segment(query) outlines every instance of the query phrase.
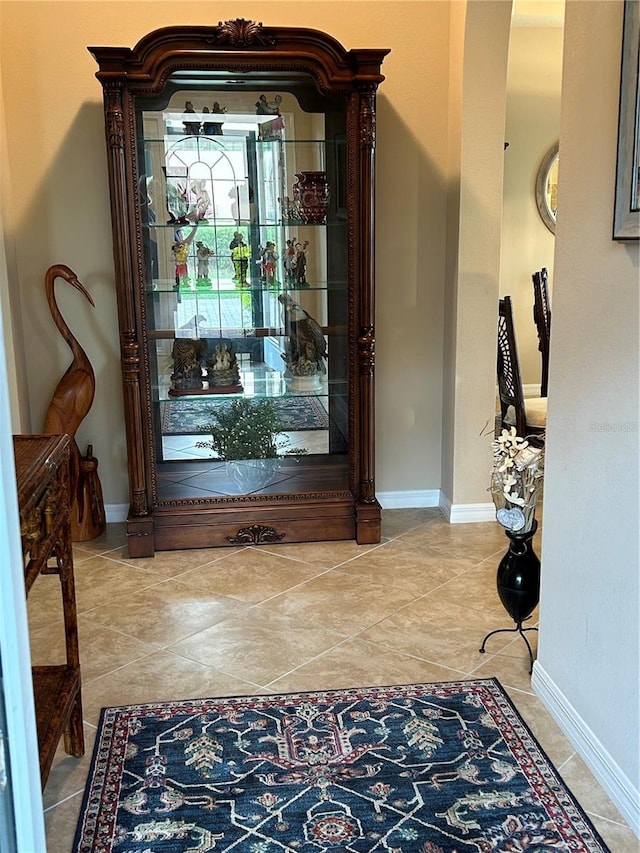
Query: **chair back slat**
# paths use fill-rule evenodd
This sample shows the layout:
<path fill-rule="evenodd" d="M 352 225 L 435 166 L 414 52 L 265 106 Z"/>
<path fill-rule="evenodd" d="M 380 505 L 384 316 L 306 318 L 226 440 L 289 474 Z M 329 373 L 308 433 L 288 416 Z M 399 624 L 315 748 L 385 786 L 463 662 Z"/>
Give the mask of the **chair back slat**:
<path fill-rule="evenodd" d="M 527 426 L 523 390 L 515 337 L 511 296 L 506 296 L 499 300 L 497 350 L 497 376 L 501 411 L 502 427 L 506 428 L 505 418 L 509 407 L 514 406 L 516 420 L 516 428 L 518 435 L 523 436 L 527 435 Z"/>
<path fill-rule="evenodd" d="M 551 311 L 548 290 L 548 271 L 544 267 L 532 275 L 534 298 L 533 315 L 538 337 L 538 347 L 541 354 L 542 364 L 540 397 L 546 397 L 548 392 L 549 355 L 551 320 Z"/>

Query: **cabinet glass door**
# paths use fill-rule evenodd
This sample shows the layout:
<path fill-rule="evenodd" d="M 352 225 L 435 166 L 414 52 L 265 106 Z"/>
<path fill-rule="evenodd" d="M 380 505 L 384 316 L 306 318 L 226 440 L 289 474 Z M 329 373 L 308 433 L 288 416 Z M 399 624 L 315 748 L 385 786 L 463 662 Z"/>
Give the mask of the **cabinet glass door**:
<path fill-rule="evenodd" d="M 153 439 L 158 501 L 256 493 L 291 494 L 317 489 L 320 475 L 323 489 L 347 489 L 349 433 L 348 366 L 348 290 L 347 221 L 342 196 L 345 171 L 345 103 L 337 98 L 321 98 L 308 82 L 283 80 L 279 90 L 247 89 L 251 75 L 240 83 L 230 75 L 226 87 L 172 80 L 162 103 L 141 96 L 138 102 L 139 163 L 145 165 L 138 184 L 144 262 L 145 332 L 153 414 Z"/>

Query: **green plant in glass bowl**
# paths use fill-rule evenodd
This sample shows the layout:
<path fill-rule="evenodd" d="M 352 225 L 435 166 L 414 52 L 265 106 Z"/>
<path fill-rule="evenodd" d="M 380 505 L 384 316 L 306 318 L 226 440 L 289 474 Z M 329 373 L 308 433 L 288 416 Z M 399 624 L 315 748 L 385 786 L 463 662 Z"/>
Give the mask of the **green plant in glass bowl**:
<path fill-rule="evenodd" d="M 288 448 L 288 438 L 281 438 L 283 431 L 275 405 L 269 400 L 259 400 L 239 399 L 233 401 L 230 406 L 212 412 L 213 422 L 206 426 L 211 435 L 207 441 L 199 441 L 195 446 L 213 450 L 220 459 L 226 461 L 253 459 L 274 459 L 281 456 L 300 455 L 307 452 L 301 448 Z"/>

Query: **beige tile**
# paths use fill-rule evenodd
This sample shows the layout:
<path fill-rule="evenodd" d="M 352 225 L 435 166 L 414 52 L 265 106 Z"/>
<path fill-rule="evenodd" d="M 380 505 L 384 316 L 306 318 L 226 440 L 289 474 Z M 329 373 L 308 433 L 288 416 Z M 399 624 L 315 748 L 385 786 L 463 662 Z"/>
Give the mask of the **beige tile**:
<path fill-rule="evenodd" d="M 319 576 L 264 603 L 258 607 L 266 612 L 288 616 L 296 620 L 302 625 L 331 628 L 346 635 L 352 635 L 384 618 L 413 599 L 412 593 L 403 589 L 393 588 L 363 580 L 357 576 L 338 571 L 332 571 Z"/>
<path fill-rule="evenodd" d="M 557 770 L 574 754 L 573 748 L 549 713 L 544 707 L 538 697 L 529 692 L 523 692 L 503 684 L 505 690 L 516 707 L 519 713 Z"/>
<path fill-rule="evenodd" d="M 99 536 L 91 540 L 78 542 L 73 542 L 74 558 L 75 560 L 76 551 L 95 555 L 102 554 L 115 548 L 120 547 L 126 543 L 126 525 L 124 521 L 117 523 L 110 523 L 106 525 L 105 532 Z"/>
<path fill-rule="evenodd" d="M 335 572 L 365 579 L 370 582 L 383 585 L 388 589 L 396 589 L 403 590 L 415 598 L 425 594 L 447 582 L 451 576 L 451 571 L 462 572 L 467 568 L 462 560 L 451 560 L 448 565 L 437 559 L 427 561 L 417 548 L 405 545 L 401 540 L 393 540 L 341 565 Z"/>
<path fill-rule="evenodd" d="M 456 604 L 464 601 L 467 606 L 494 615 L 503 619 L 506 627 L 512 627 L 514 623 L 502 603 L 497 590 L 496 577 L 497 568 L 492 559 L 489 558 L 476 566 L 449 580 L 432 594 L 431 598 Z"/>
<path fill-rule="evenodd" d="M 116 600 L 120 600 L 153 584 L 155 580 L 147 573 L 101 556 L 97 556 L 80 563 L 75 567 L 75 580 L 76 602 L 78 613 L 95 608 L 108 605 Z"/>
<path fill-rule="evenodd" d="M 355 637 L 345 641 L 292 672 L 268 685 L 269 691 L 286 692 L 373 686 L 383 686 L 457 680 L 461 678 L 461 673 L 405 655 Z"/>
<path fill-rule="evenodd" d="M 227 620 L 171 647 L 171 651 L 210 665 L 253 683 L 266 685 L 331 648 L 345 638 L 345 634 L 325 626 L 316 626 L 261 608 L 253 608 L 241 616 Z"/>
<path fill-rule="evenodd" d="M 275 555 L 258 548 L 247 548 L 238 551 L 218 561 L 181 574 L 178 579 L 181 584 L 207 592 L 231 597 L 250 604 L 258 603 L 278 594 L 326 571 L 324 567 L 317 564 L 311 564 Z"/>
<path fill-rule="evenodd" d="M 257 685 L 244 682 L 240 678 L 181 656 L 162 651 L 158 651 L 152 655 L 130 664 L 91 682 L 83 688 L 83 705 L 84 719 L 97 726 L 101 708 L 114 706 L 207 697 L 252 694 L 261 691 Z"/>
<path fill-rule="evenodd" d="M 379 545 L 359 545 L 354 541 L 349 541 L 337 541 L 285 544 L 260 546 L 262 550 L 267 550 L 274 554 L 321 565 L 327 568 L 334 567 Z"/>
<path fill-rule="evenodd" d="M 415 545 L 406 543 L 401 539 L 399 544 L 401 544 L 413 550 L 418 550 L 425 570 L 436 569 L 446 573 L 447 579 L 458 576 L 475 567 L 481 562 L 478 558 L 460 554 L 453 554 L 448 552 L 446 548 L 416 548 Z"/>
<path fill-rule="evenodd" d="M 478 652 L 484 636 L 487 632 L 504 626 L 504 618 L 436 599 L 431 594 L 413 602 L 406 607 L 363 632 L 362 637 L 440 665 L 468 673 L 477 667 L 482 657 Z M 494 639 L 496 650 L 506 646 L 508 635 L 497 635 Z"/>
<path fill-rule="evenodd" d="M 74 838 L 83 798 L 82 793 L 78 793 L 59 804 L 45 811 L 45 825 L 47 853 L 68 853 L 72 850 Z"/>
<path fill-rule="evenodd" d="M 444 519 L 436 519 L 402 536 L 400 541 L 422 547 L 426 547 L 435 552 L 442 551 L 450 556 L 465 556 L 478 562 L 492 555 L 506 551 L 508 544 L 503 528 L 496 522 L 465 524 L 450 524 Z"/>
<path fill-rule="evenodd" d="M 88 682 L 124 665 L 156 651 L 156 647 L 97 622 L 92 610 L 78 617 L 78 641 L 83 685 Z M 62 663 L 66 660 L 66 652 L 62 622 L 30 631 L 30 641 L 32 665 L 54 665 Z"/>
<path fill-rule="evenodd" d="M 61 613 L 59 618 L 43 627 L 33 627 L 30 621 L 29 626 L 29 636 L 32 665 L 55 665 L 63 663 L 66 659 L 65 634 Z"/>
<path fill-rule="evenodd" d="M 488 639 L 485 652 L 478 667 L 470 673 L 474 678 L 496 677 L 504 687 L 532 693 L 530 668 L 531 660 L 526 644 L 519 634 L 495 635 L 505 639 L 516 637 L 507 646 L 496 651 L 493 644 L 493 637 Z M 537 631 L 526 631 L 526 636 L 532 650 L 535 661 L 537 649 Z"/>
<path fill-rule="evenodd" d="M 589 818 L 612 853 L 640 853 L 640 840 L 626 824 L 620 824 L 612 822 L 593 814 L 588 814 Z"/>
<path fill-rule="evenodd" d="M 62 624 L 62 598 L 60 582 L 57 575 L 40 575 L 32 586 L 27 599 L 27 615 L 30 632 L 48 625 Z"/>
<path fill-rule="evenodd" d="M 85 549 L 81 545 L 73 544 L 72 553 L 73 558 L 74 566 L 85 560 L 92 558 L 97 555 L 93 551 Z"/>
<path fill-rule="evenodd" d="M 170 579 L 155 584 L 118 600 L 112 604 L 95 609 L 90 615 L 98 623 L 158 647 L 165 647 L 225 619 L 247 608 L 241 601 L 225 596 L 215 595 L 206 591 L 184 585 L 175 579 Z"/>
<path fill-rule="evenodd" d="M 591 816 L 595 815 L 608 821 L 624 825 L 624 819 L 616 807 L 604 792 L 583 760 L 574 752 L 569 759 L 560 766 L 559 772 L 567 785 L 583 807 Z"/>
<path fill-rule="evenodd" d="M 226 558 L 239 549 L 233 548 L 222 548 L 194 549 L 179 551 L 157 551 L 154 557 L 144 558 L 129 558 L 126 545 L 109 552 L 109 557 L 122 563 L 151 574 L 158 580 L 174 577 L 188 571 Z"/>
<path fill-rule="evenodd" d="M 97 730 L 94 726 L 85 723 L 84 728 L 85 750 L 84 756 L 77 758 L 66 754 L 64 750 L 62 739 L 55 754 L 43 795 L 43 802 L 46 809 L 75 795 L 83 793 L 89 774 Z"/>
<path fill-rule="evenodd" d="M 399 510 L 387 509 L 382 512 L 382 522 L 381 527 L 383 537 L 390 539 L 401 535 L 424 524 L 429 521 L 443 517 L 440 508 L 434 507 L 432 508 L 426 508 L 404 509 Z"/>

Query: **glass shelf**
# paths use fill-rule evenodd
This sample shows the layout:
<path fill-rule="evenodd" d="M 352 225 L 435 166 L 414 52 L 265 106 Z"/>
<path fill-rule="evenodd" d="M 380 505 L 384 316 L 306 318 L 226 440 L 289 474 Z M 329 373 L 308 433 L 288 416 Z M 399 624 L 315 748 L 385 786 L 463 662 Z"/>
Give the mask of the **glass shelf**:
<path fill-rule="evenodd" d="M 145 292 L 150 295 L 157 294 L 179 294 L 184 297 L 192 297 L 218 295 L 237 295 L 243 293 L 251 293 L 276 294 L 280 293 L 301 294 L 310 291 L 342 291 L 347 289 L 349 283 L 345 280 L 327 281 L 297 285 L 282 283 L 277 286 L 271 286 L 264 284 L 244 286 L 236 289 L 232 282 L 217 288 L 211 285 L 198 284 L 193 288 L 180 286 L 177 290 L 174 280 L 164 280 L 155 280 L 145 287 Z"/>
<path fill-rule="evenodd" d="M 227 126 L 221 134 L 206 134 L 201 131 L 198 135 L 185 133 L 183 129 L 179 130 L 167 120 L 167 114 L 163 114 L 166 124 L 167 133 L 162 136 L 141 136 L 141 143 L 146 146 L 165 145 L 168 137 L 172 144 L 179 142 L 186 148 L 196 150 L 205 142 L 207 152 L 213 150 L 207 143 L 213 143 L 217 146 L 230 145 L 237 143 L 240 148 L 241 141 L 245 139 L 247 133 L 256 130 L 259 126 L 254 122 L 248 121 L 244 123 L 242 127 L 232 128 L 230 120 L 223 123 Z M 336 143 L 322 138 L 261 138 L 257 136 L 254 143 L 261 147 L 274 146 L 325 146 Z M 260 117 L 254 115 L 243 117 L 249 119 L 256 119 Z M 182 126 L 182 116 L 179 122 Z"/>
<path fill-rule="evenodd" d="M 267 399 L 286 398 L 297 399 L 305 397 L 324 398 L 346 398 L 348 393 L 345 381 L 320 379 L 320 387 L 318 391 L 291 391 L 291 379 L 285 379 L 284 375 L 275 371 L 271 377 L 256 377 L 250 370 L 246 371 L 240 369 L 240 380 L 243 390 L 237 392 L 223 393 L 209 392 L 205 390 L 200 393 L 196 392 L 174 396 L 168 396 L 171 385 L 169 373 L 163 376 L 164 382 L 154 385 L 152 389 L 153 402 L 165 402 L 170 404 L 182 400 L 197 400 L 201 402 L 210 402 L 213 407 L 217 401 L 235 399 Z M 203 375 L 203 382 L 206 387 L 206 379 Z"/>

